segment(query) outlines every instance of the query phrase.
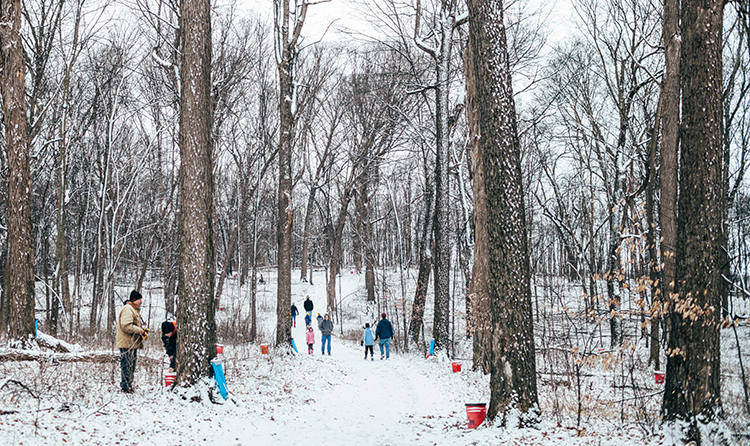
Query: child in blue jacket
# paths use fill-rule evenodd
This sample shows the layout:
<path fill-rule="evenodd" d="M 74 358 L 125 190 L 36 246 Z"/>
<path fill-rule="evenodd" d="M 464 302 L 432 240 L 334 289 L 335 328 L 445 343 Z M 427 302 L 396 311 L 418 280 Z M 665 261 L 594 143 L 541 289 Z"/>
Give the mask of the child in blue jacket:
<path fill-rule="evenodd" d="M 369 323 L 366 323 L 365 328 L 362 339 L 362 343 L 365 347 L 365 356 L 364 358 L 366 361 L 368 352 L 369 350 L 371 360 L 374 361 L 373 344 L 374 346 L 374 337 Z"/>

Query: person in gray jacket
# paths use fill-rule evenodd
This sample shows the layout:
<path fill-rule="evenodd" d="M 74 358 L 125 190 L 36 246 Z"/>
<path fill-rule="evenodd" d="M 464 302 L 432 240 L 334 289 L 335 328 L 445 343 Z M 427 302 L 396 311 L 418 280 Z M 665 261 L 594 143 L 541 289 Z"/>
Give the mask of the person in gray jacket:
<path fill-rule="evenodd" d="M 319 326 L 321 333 L 322 345 L 321 350 L 321 354 L 326 354 L 326 343 L 327 345 L 327 352 L 330 357 L 331 350 L 331 335 L 334 328 L 333 322 L 330 319 L 328 314 L 325 314 L 323 320 Z"/>

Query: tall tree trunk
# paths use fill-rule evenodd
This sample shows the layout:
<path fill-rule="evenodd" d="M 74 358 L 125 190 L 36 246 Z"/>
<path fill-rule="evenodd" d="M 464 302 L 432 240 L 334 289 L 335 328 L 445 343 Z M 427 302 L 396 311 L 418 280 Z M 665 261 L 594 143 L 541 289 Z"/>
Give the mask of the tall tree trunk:
<path fill-rule="evenodd" d="M 20 347 L 31 346 L 34 335 L 35 287 L 34 264 L 34 234 L 32 224 L 32 192 L 30 164 L 31 160 L 26 117 L 25 86 L 25 68 L 21 30 L 21 0 L 7 0 L 0 4 L 0 59 L 0 85 L 3 101 L 3 119 L 5 130 L 5 143 L 8 172 L 7 221 L 7 238 L 8 248 L 4 274 L 3 291 L 7 314 L 9 341 Z"/>
<path fill-rule="evenodd" d="M 435 115 L 436 137 L 435 188 L 435 204 L 433 228 L 434 236 L 434 294 L 435 298 L 433 334 L 436 350 L 448 352 L 449 348 L 450 296 L 451 236 L 449 200 L 450 195 L 449 174 L 450 150 L 448 116 L 449 105 L 450 67 L 454 13 L 454 2 L 444 0 L 442 4 L 439 28 L 440 41 L 436 64 L 436 100 Z"/>
<path fill-rule="evenodd" d="M 722 177 L 723 155 L 722 47 L 723 0 L 683 0 L 681 13 L 682 45 L 680 76 L 682 90 L 681 167 L 678 206 L 675 292 L 669 299 L 670 331 L 666 383 L 662 410 L 666 421 L 680 420 L 688 422 L 687 440 L 702 444 L 701 431 L 697 425 L 710 423 L 718 418 L 721 406 L 720 351 L 721 300 L 722 296 L 721 234 L 725 203 Z"/>
<path fill-rule="evenodd" d="M 487 215 L 489 282 L 490 305 L 492 309 L 492 373 L 490 381 L 491 394 L 488 416 L 491 421 L 500 415 L 504 425 L 509 410 L 514 406 L 526 415 L 537 407 L 537 391 L 530 281 L 530 273 L 520 149 L 504 25 L 502 0 L 469 0 L 470 34 L 474 62 L 477 112 L 479 120 L 479 149 L 482 153 L 485 181 Z"/>
<path fill-rule="evenodd" d="M 467 113 L 469 129 L 469 134 L 473 136 L 470 142 L 473 178 L 472 182 L 474 210 L 473 216 L 474 230 L 474 256 L 469 293 L 471 304 L 471 311 L 468 323 L 473 335 L 473 369 L 481 369 L 486 375 L 491 372 L 492 321 L 489 303 L 489 269 L 487 219 L 487 198 L 485 190 L 485 176 L 483 168 L 483 152 L 480 145 L 480 138 L 479 117 L 477 107 L 477 94 L 475 82 L 474 57 L 470 41 L 467 46 L 464 66 L 465 70 L 467 99 Z"/>
<path fill-rule="evenodd" d="M 212 54 L 211 49 L 211 13 L 209 0 L 182 0 L 180 10 L 180 30 L 183 36 L 182 42 L 180 76 L 181 80 L 179 141 L 180 147 L 180 168 L 179 263 L 177 323 L 181 331 L 177 350 L 178 370 L 178 382 L 183 386 L 194 386 L 201 378 L 212 375 L 211 360 L 216 354 L 216 335 L 214 287 L 215 273 L 215 250 L 213 233 L 214 191 L 212 143 L 213 118 L 210 71 Z"/>
<path fill-rule="evenodd" d="M 677 231 L 677 213 L 678 149 L 680 118 L 680 64 L 682 40 L 680 30 L 680 0 L 664 0 L 663 25 L 662 41 L 665 46 L 665 70 L 660 95 L 662 136 L 661 140 L 660 185 L 660 206 L 659 225 L 660 229 L 661 301 L 669 300 L 675 288 L 675 262 Z M 656 311 L 652 311 L 652 319 L 655 315 L 657 324 L 663 320 L 663 315 L 661 302 L 655 302 Z M 652 350 L 650 361 L 658 361 L 654 356 L 660 353 Z"/>
<path fill-rule="evenodd" d="M 280 117 L 279 126 L 279 162 L 278 215 L 277 241 L 278 245 L 277 311 L 276 336 L 276 347 L 288 343 L 291 338 L 291 328 L 289 322 L 289 309 L 291 305 L 291 283 L 293 218 L 294 214 L 292 199 L 293 180 L 292 175 L 292 153 L 294 137 L 294 124 L 295 118 L 293 112 L 295 63 L 298 50 L 297 43 L 306 16 L 307 2 L 300 6 L 299 16 L 295 15 L 294 30 L 290 33 L 289 29 L 290 13 L 289 0 L 275 0 L 274 4 L 276 19 L 274 24 L 277 50 L 281 55 L 278 61 L 279 87 L 280 91 L 279 100 Z"/>

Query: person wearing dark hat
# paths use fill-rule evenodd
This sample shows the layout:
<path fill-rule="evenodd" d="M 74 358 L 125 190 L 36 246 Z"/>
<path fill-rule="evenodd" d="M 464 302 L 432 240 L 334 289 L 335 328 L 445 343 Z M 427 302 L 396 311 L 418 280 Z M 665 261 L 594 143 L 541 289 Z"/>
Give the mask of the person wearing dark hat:
<path fill-rule="evenodd" d="M 390 353 L 390 341 L 393 334 L 393 328 L 391 323 L 386 317 L 386 313 L 381 313 L 381 320 L 378 322 L 376 330 L 376 339 L 379 339 L 379 347 L 381 355 L 381 360 L 385 359 L 389 359 Z M 385 349 L 385 356 L 384 353 L 384 347 Z"/>
<path fill-rule="evenodd" d="M 143 342 L 147 336 L 147 330 L 143 328 L 143 323 L 139 312 L 143 299 L 139 291 L 133 290 L 130 294 L 129 300 L 125 302 L 125 305 L 119 314 L 117 322 L 116 333 L 116 346 L 119 348 L 121 356 L 121 381 L 120 386 L 122 391 L 126 393 L 133 393 L 133 381 L 135 368 L 137 357 L 137 350 L 143 347 Z"/>
<path fill-rule="evenodd" d="M 176 322 L 172 321 L 164 321 L 161 326 L 162 334 L 161 338 L 165 348 L 166 353 L 170 360 L 169 372 L 174 372 L 176 369 Z"/>

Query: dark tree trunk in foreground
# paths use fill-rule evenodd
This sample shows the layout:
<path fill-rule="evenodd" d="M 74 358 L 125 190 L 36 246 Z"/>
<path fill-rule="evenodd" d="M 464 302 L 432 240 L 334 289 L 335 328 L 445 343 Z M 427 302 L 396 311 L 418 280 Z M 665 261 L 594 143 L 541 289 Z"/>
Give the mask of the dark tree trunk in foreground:
<path fill-rule="evenodd" d="M 193 386 L 203 377 L 212 375 L 210 361 L 216 354 L 216 335 L 214 290 L 215 270 L 215 250 L 213 236 L 213 198 L 214 190 L 211 131 L 213 117 L 210 92 L 211 36 L 210 0 L 182 0 L 180 26 L 183 37 L 181 56 L 181 104 L 179 139 L 181 158 L 180 171 L 179 256 L 180 260 L 178 286 L 179 303 L 177 317 L 180 336 L 177 351 L 179 383 L 185 386 Z"/>
<path fill-rule="evenodd" d="M 477 110 L 480 130 L 479 145 L 484 167 L 487 214 L 489 283 L 490 306 L 492 310 L 492 352 L 491 397 L 487 415 L 491 421 L 499 415 L 505 425 L 507 412 L 514 406 L 526 415 L 537 407 L 537 394 L 529 263 L 519 141 L 503 19 L 503 5 L 501 0 L 469 0 L 470 40 L 473 53 Z"/>
<path fill-rule="evenodd" d="M 688 440 L 701 444 L 701 434 L 696 423 L 709 423 L 717 419 L 720 411 L 720 338 L 722 285 L 721 244 L 722 218 L 724 211 L 722 172 L 723 161 L 722 42 L 723 0 L 685 0 L 682 7 L 681 18 L 682 27 L 681 84 L 683 90 L 680 164 L 681 168 L 678 208 L 675 293 L 668 301 L 670 322 L 666 382 L 662 410 L 666 421 L 683 420 L 689 423 Z"/>
<path fill-rule="evenodd" d="M 654 296 L 652 315 L 652 347 L 649 361 L 659 368 L 659 325 L 663 316 L 662 311 L 662 302 L 674 292 L 675 268 L 676 231 L 677 180 L 678 164 L 677 155 L 680 113 L 680 97 L 679 72 L 681 45 L 679 21 L 680 11 L 680 0 L 664 0 L 663 27 L 663 43 L 665 47 L 665 71 L 660 93 L 661 123 L 662 128 L 660 180 L 660 209 L 659 224 L 661 233 L 660 246 L 662 270 L 661 279 L 661 296 Z"/>
<path fill-rule="evenodd" d="M 491 371 L 491 347 L 492 343 L 491 330 L 491 314 L 489 304 L 489 280 L 487 218 L 487 200 L 484 183 L 485 179 L 483 167 L 483 154 L 479 143 L 480 139 L 479 118 L 477 108 L 477 96 L 474 78 L 473 54 L 470 43 L 467 47 L 464 67 L 466 78 L 467 106 L 467 114 L 470 132 L 472 136 L 471 145 L 473 179 L 472 183 L 474 207 L 473 219 L 474 227 L 474 259 L 469 290 L 471 303 L 471 312 L 468 322 L 473 338 L 473 369 L 480 369 L 488 375 Z"/>
<path fill-rule="evenodd" d="M 0 78 L 3 102 L 3 120 L 5 128 L 5 144 L 8 167 L 7 226 L 8 249 L 4 271 L 3 298 L 3 309 L 6 314 L 9 340 L 20 347 L 30 346 L 34 336 L 35 281 L 34 272 L 34 237 L 31 214 L 32 208 L 32 189 L 30 177 L 30 152 L 27 129 L 25 93 L 25 67 L 21 34 L 21 0 L 5 0 L 0 3 L 0 68 L 2 73 Z"/>

